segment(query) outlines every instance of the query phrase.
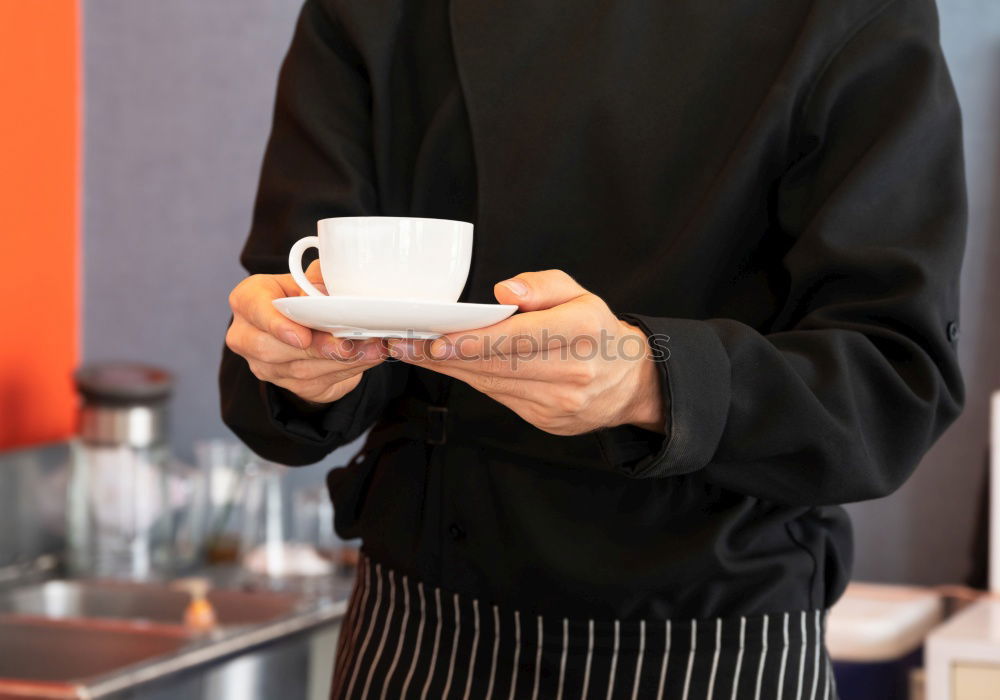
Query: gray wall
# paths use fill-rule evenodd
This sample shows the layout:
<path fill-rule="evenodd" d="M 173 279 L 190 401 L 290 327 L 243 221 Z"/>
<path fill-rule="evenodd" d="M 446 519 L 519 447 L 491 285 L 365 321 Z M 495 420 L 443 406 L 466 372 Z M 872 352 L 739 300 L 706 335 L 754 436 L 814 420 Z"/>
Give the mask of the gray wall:
<path fill-rule="evenodd" d="M 277 70 L 300 0 L 85 0 L 85 239 L 84 358 L 137 358 L 174 368 L 180 379 L 174 408 L 176 452 L 187 457 L 193 440 L 227 433 L 218 416 L 214 374 L 227 318 L 226 293 L 242 275 L 235 258 L 247 230 L 254 187 L 269 122 Z M 1000 302 L 999 276 L 987 272 L 1000 268 L 999 212 L 990 208 L 1000 197 L 1000 5 L 994 0 L 941 0 L 944 41 L 965 110 L 973 217 L 965 280 L 962 356 L 969 383 L 969 409 L 903 490 L 886 500 L 852 507 L 858 534 L 857 575 L 862 578 L 932 582 L 961 579 L 968 569 L 968 548 L 986 443 L 986 392 L 1000 383 L 993 351 L 1000 339 L 988 302 Z M 318 478 L 323 466 L 302 474 Z"/>
<path fill-rule="evenodd" d="M 174 369 L 178 382 L 172 413 L 174 450 L 181 459 L 191 461 L 194 440 L 230 435 L 219 416 L 216 374 L 229 313 L 227 295 L 244 274 L 236 259 L 247 233 L 260 162 L 269 129 L 278 68 L 288 44 L 302 0 L 83 0 L 85 93 L 83 354 L 85 361 L 128 358 Z M 344 459 L 342 450 L 322 464 L 293 474 L 292 481 L 302 485 L 320 481 L 330 462 Z"/>
<path fill-rule="evenodd" d="M 228 317 L 227 294 L 244 273 L 236 260 L 248 228 L 261 155 L 268 134 L 278 67 L 290 38 L 300 0 L 85 0 L 85 142 L 84 359 L 132 358 L 175 369 L 178 382 L 173 414 L 176 451 L 187 459 L 193 441 L 227 433 L 219 417 L 216 383 L 217 366 Z"/>

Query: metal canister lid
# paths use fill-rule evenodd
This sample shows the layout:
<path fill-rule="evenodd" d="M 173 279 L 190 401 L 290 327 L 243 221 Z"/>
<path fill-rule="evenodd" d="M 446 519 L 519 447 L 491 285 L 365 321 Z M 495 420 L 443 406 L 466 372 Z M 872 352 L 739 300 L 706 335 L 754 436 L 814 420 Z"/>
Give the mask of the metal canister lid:
<path fill-rule="evenodd" d="M 154 404 L 166 400 L 170 395 L 173 384 L 173 376 L 167 371 L 159 367 L 130 362 L 106 362 L 86 365 L 75 371 L 74 378 L 77 388 L 86 403 L 116 405 Z"/>
<path fill-rule="evenodd" d="M 130 362 L 107 362 L 82 366 L 74 375 L 76 386 L 83 399 L 78 418 L 79 437 L 86 443 L 96 445 L 124 445 L 136 448 L 144 448 L 164 443 L 167 436 L 167 401 L 171 392 L 173 381 L 170 373 L 161 368 Z"/>

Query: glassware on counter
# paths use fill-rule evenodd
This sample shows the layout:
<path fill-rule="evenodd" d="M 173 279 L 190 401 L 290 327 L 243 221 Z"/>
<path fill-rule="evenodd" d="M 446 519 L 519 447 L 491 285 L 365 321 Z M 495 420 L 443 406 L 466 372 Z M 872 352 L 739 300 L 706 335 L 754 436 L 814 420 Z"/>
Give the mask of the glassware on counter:
<path fill-rule="evenodd" d="M 342 542 L 335 533 L 333 527 L 333 506 L 323 486 L 302 488 L 295 493 L 293 499 L 293 517 L 292 536 L 295 541 L 313 546 L 320 555 L 335 562 Z"/>
<path fill-rule="evenodd" d="M 254 468 L 256 458 L 242 443 L 219 439 L 200 441 L 194 445 L 197 467 L 191 480 L 188 505 L 182 539 L 187 543 L 186 548 L 197 553 L 207 564 L 235 563 L 239 559 L 243 511 L 247 476 Z"/>
<path fill-rule="evenodd" d="M 255 573 L 276 576 L 284 575 L 286 567 L 285 550 L 285 511 L 282 467 L 266 462 L 255 462 L 248 471 L 245 484 L 241 524 L 240 549 L 244 566 Z"/>
<path fill-rule="evenodd" d="M 313 542 L 302 542 L 296 538 L 297 502 L 288 492 L 287 470 L 279 465 L 263 461 L 254 465 L 247 478 L 244 505 L 242 513 L 241 562 L 244 568 L 253 574 L 269 577 L 290 578 L 321 576 L 331 573 L 334 568 L 332 562 L 320 556 Z"/>
<path fill-rule="evenodd" d="M 195 569 L 197 564 L 239 564 L 250 574 L 267 578 L 313 576 L 329 573 L 334 567 L 331 559 L 320 555 L 317 547 L 333 548 L 332 510 L 327 500 L 305 499 L 289 492 L 288 470 L 284 467 L 258 458 L 240 443 L 223 440 L 208 440 L 195 444 L 197 467 L 189 471 L 186 493 L 187 501 L 181 517 L 175 544 L 175 555 L 186 564 L 181 570 Z M 314 530 L 307 537 L 302 535 L 308 521 Z"/>

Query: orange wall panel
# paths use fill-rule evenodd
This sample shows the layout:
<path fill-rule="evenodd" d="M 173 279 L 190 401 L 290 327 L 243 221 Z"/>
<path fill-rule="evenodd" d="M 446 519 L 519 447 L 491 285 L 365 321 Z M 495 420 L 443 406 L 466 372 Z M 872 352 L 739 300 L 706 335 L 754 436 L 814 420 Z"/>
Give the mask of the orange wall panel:
<path fill-rule="evenodd" d="M 66 438 L 72 432 L 75 405 L 71 374 L 79 355 L 78 301 L 79 213 L 80 64 L 79 11 L 77 0 L 0 0 L 0 271 L 0 449 Z"/>

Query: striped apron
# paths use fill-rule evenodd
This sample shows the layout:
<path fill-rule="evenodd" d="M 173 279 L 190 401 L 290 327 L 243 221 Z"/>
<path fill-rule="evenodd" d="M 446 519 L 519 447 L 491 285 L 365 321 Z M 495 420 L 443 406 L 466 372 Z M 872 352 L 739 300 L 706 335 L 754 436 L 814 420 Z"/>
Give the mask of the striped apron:
<path fill-rule="evenodd" d="M 363 557 L 341 632 L 331 698 L 388 700 L 415 698 L 421 700 L 492 698 L 511 700 L 517 698 L 713 700 L 835 700 L 837 696 L 831 665 L 823 644 L 825 616 L 820 609 L 749 617 L 700 620 L 594 620 L 561 618 L 507 609 L 416 581 Z"/>

